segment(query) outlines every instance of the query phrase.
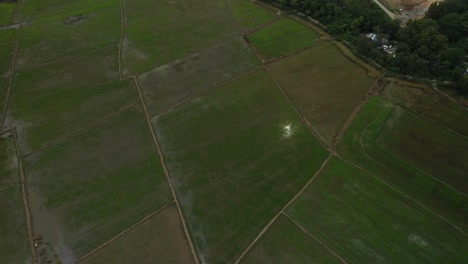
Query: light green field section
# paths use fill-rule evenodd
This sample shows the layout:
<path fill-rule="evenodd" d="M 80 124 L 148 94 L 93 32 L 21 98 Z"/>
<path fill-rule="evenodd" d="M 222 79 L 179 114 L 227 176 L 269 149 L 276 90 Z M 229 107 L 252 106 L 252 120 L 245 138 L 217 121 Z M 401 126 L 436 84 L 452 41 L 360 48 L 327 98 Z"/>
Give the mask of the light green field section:
<path fill-rule="evenodd" d="M 18 22 L 23 21 L 27 21 L 21 29 L 22 31 L 19 54 L 17 64 L 17 69 L 35 66 L 53 61 L 112 46 L 117 47 L 120 37 L 120 4 L 119 0 L 105 0 L 101 1 L 81 0 L 71 2 L 63 0 L 55 1 L 45 4 L 41 1 L 25 1 L 21 6 L 19 11 Z M 86 15 L 86 17 L 74 23 L 65 24 L 64 21 L 71 16 L 78 16 L 80 15 Z"/>
<path fill-rule="evenodd" d="M 171 107 L 203 92 L 220 85 L 229 80 L 252 71 L 260 67 L 260 64 L 242 37 L 237 37 L 206 50 L 194 54 L 166 65 L 162 66 L 142 75 L 138 78 L 143 91 L 145 100 L 151 114 L 154 115 L 160 111 Z"/>
<path fill-rule="evenodd" d="M 406 110 L 400 107 L 396 106 L 387 119 L 378 136 L 375 141 L 380 147 L 396 154 L 403 160 L 459 190 L 468 195 L 467 175 L 468 171 L 468 139 L 451 132 L 444 128 L 429 122 Z"/>
<path fill-rule="evenodd" d="M 318 33 L 307 27 L 288 18 L 283 18 L 259 30 L 248 36 L 248 37 L 257 50 L 264 59 L 271 59 L 288 54 L 309 46 L 316 42 L 318 35 Z"/>
<path fill-rule="evenodd" d="M 6 26 L 10 24 L 10 21 L 14 12 L 15 6 L 16 8 L 16 3 L 10 2 L 2 2 L 4 3 L 0 3 L 0 27 Z"/>
<path fill-rule="evenodd" d="M 455 104 L 448 98 L 432 90 L 425 89 L 402 85 L 391 82 L 381 91 L 382 95 L 398 103 L 409 110 L 417 113 L 429 120 L 437 123 L 455 131 L 465 136 L 468 136 L 468 111 Z"/>
<path fill-rule="evenodd" d="M 0 44 L 3 44 L 12 43 L 16 41 L 18 36 L 18 30 L 14 28 L 7 28 L 5 29 L 0 29 Z M 5 46 L 1 46 L 0 49 L 3 49 L 4 47 Z"/>
<path fill-rule="evenodd" d="M 251 31 L 269 22 L 278 17 L 272 12 L 259 6 L 251 1 L 241 0 L 229 0 L 229 1 L 233 14 L 238 21 L 242 28 L 247 32 Z"/>
<path fill-rule="evenodd" d="M 465 235 L 441 219 L 400 194 L 372 176 L 345 162 L 336 158 L 332 158 L 323 171 L 297 200 L 287 210 L 288 215 L 294 219 L 311 233 L 350 263 L 462 263 L 468 256 L 467 248 L 468 242 Z"/>
<path fill-rule="evenodd" d="M 22 199 L 21 186 L 19 185 L 15 185 L 4 189 L 0 190 L 0 263 L 31 263 L 31 250 L 28 238 L 25 214 L 25 211 Z M 2 141 L 0 140 L 0 145 Z"/>
<path fill-rule="evenodd" d="M 9 115 L 13 120 L 9 122 L 16 124 L 23 136 L 22 147 L 27 153 L 53 140 L 60 138 L 119 110 L 137 101 L 137 94 L 132 81 L 118 81 L 117 64 L 117 51 L 109 49 L 70 60 L 62 61 L 38 68 L 17 72 L 13 82 Z"/>
<path fill-rule="evenodd" d="M 191 253 L 189 245 L 186 239 L 176 206 L 173 204 L 155 215 L 97 252 L 79 263 L 84 264 L 126 263 L 179 263 L 194 263 L 193 257 Z"/>
<path fill-rule="evenodd" d="M 324 247 L 297 226 L 286 217 L 281 215 L 264 235 L 249 252 L 241 263 L 244 264 L 282 264 L 287 263 L 291 264 L 314 263 L 342 263 L 339 259 L 334 256 Z"/>
<path fill-rule="evenodd" d="M 135 15 L 133 10 L 147 2 L 141 0 L 133 2 L 126 2 L 126 15 L 128 20 L 125 24 L 125 38 L 123 42 L 123 76 L 130 76 L 139 74 L 170 62 L 221 42 L 240 34 L 239 29 L 231 15 L 224 1 L 210 1 L 198 0 L 189 2 L 177 1 L 150 6 L 145 9 L 145 15 L 140 8 Z"/>
<path fill-rule="evenodd" d="M 43 237 L 45 243 L 49 243 L 62 260 L 75 261 L 172 200 L 172 197 L 150 134 L 143 110 L 138 107 L 133 107 L 77 135 L 37 153 L 27 157 L 24 163 L 35 233 Z"/>
<path fill-rule="evenodd" d="M 447 219 L 466 232 L 468 229 L 468 224 L 466 220 L 468 216 L 468 199 L 466 195 L 427 175 L 400 158 L 397 155 L 379 147 L 375 142 L 383 125 L 393 110 L 393 103 L 381 97 L 371 97 L 367 104 L 363 107 L 358 115 L 348 129 L 338 149 L 341 156 L 363 167 L 379 178 L 385 181 L 430 209 Z M 428 131 L 421 130 L 421 133 L 427 133 Z M 428 154 L 419 153 L 424 157 Z M 434 125 L 433 129 L 437 129 Z"/>
<path fill-rule="evenodd" d="M 13 139 L 10 136 L 9 138 L 0 138 L 0 189 L 4 188 L 12 184 L 19 182 L 18 169 L 18 164 L 16 156 L 15 144 Z M 8 132 L 1 136 L 6 137 Z"/>
<path fill-rule="evenodd" d="M 374 80 L 367 76 L 365 70 L 354 64 L 344 56 L 340 52 L 335 46 L 329 43 L 322 42 L 307 50 L 273 63 L 268 66 L 279 83 L 293 104 L 311 125 L 326 145 L 331 145 L 334 137 L 339 131 L 351 112 L 364 97 L 366 93 L 371 87 Z"/>
<path fill-rule="evenodd" d="M 326 157 L 326 153 L 290 107 L 267 73 L 261 70 L 237 80 L 223 87 L 163 114 L 153 120 L 162 148 L 166 164 L 171 175 L 200 258 L 208 263 L 232 263 L 270 220 L 294 195 L 318 169 Z"/>

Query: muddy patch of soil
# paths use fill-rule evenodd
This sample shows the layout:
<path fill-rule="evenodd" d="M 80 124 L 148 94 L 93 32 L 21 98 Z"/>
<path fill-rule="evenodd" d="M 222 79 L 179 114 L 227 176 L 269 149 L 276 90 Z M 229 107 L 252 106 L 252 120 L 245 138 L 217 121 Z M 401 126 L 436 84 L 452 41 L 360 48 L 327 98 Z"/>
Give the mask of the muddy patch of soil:
<path fill-rule="evenodd" d="M 76 16 L 70 16 L 66 18 L 63 20 L 63 24 L 70 24 L 75 23 L 87 18 L 87 15 L 85 14 L 80 14 Z"/>

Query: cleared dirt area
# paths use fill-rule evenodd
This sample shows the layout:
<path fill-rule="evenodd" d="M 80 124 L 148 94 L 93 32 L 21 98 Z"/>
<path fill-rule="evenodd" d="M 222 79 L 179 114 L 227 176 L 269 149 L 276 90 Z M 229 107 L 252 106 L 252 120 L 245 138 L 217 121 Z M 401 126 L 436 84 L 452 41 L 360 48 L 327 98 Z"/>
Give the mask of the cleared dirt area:
<path fill-rule="evenodd" d="M 427 10 L 432 3 L 439 1 L 444 1 L 442 0 L 376 0 L 384 5 L 387 9 L 395 14 L 395 17 L 400 19 L 405 22 L 411 19 L 419 19 L 424 17 Z"/>

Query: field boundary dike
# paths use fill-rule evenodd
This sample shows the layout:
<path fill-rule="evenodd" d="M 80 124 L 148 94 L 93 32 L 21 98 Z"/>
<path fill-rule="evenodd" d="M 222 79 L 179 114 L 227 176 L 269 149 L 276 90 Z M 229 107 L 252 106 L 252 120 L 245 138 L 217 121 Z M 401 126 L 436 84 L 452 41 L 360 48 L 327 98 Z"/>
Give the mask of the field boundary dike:
<path fill-rule="evenodd" d="M 133 78 L 137 90 L 146 116 L 146 120 L 157 152 L 159 155 L 161 164 L 168 182 L 174 201 L 176 205 L 186 238 L 187 238 L 195 263 L 199 264 L 198 255 L 193 244 L 193 241 L 188 230 L 185 218 L 183 215 L 179 202 L 170 177 L 169 172 L 165 164 L 164 159 L 159 142 L 151 122 L 151 118 L 148 111 L 137 77 L 134 76 Z"/>
<path fill-rule="evenodd" d="M 174 199 L 148 215 L 139 221 L 115 236 L 101 245 L 94 249 L 90 252 L 82 257 L 78 260 L 77 259 L 77 263 L 79 263 L 86 259 L 100 250 L 113 242 L 127 233 L 131 231 L 136 227 L 139 226 L 150 219 L 169 206 L 173 203 L 174 203 Z"/>
<path fill-rule="evenodd" d="M 410 196 L 404 193 L 391 185 L 360 166 L 351 161 L 344 158 L 339 155 L 336 156 L 340 158 L 340 159 L 353 166 L 361 170 L 371 176 L 375 178 L 387 186 L 391 189 L 397 192 L 401 195 L 415 203 L 419 206 L 432 214 L 438 218 L 444 221 L 460 232 L 468 238 L 468 234 L 466 233 L 457 226 L 450 221 L 435 212 L 422 204 Z"/>
<path fill-rule="evenodd" d="M 343 263 L 347 264 L 348 262 L 345 260 L 338 254 L 321 241 L 318 238 L 313 235 L 301 225 L 284 212 L 281 213 L 287 218 L 303 232 L 316 241 L 322 246 L 325 248 L 333 255 Z"/>
<path fill-rule="evenodd" d="M 283 214 L 286 209 L 304 192 L 321 172 L 326 165 L 327 165 L 329 161 L 332 156 L 330 153 L 327 158 L 322 164 L 320 168 L 317 171 L 299 191 L 268 223 L 260 232 L 244 251 L 241 254 L 238 258 L 234 263 L 239 264 L 245 256 L 252 248 L 256 243 L 269 229 L 280 215 Z"/>

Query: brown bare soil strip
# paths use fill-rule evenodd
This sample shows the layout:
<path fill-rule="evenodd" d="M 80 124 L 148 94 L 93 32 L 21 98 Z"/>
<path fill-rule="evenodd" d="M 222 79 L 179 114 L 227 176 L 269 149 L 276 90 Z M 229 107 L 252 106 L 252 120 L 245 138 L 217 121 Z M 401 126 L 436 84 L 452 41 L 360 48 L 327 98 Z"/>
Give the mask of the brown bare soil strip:
<path fill-rule="evenodd" d="M 46 144 L 38 149 L 24 155 L 23 157 L 26 157 L 34 154 L 54 145 L 65 140 L 82 132 L 105 121 L 106 120 L 113 117 L 126 110 L 138 104 L 139 104 L 139 102 L 135 102 L 109 115 L 108 115 L 101 119 L 88 125 L 81 128 L 58 139 L 57 139 Z"/>
<path fill-rule="evenodd" d="M 18 166 L 21 186 L 22 192 L 22 197 L 25 210 L 28 235 L 31 250 L 32 258 L 32 263 L 37 264 L 37 258 L 36 251 L 34 245 L 34 236 L 31 217 L 29 204 L 28 195 L 26 188 L 25 178 L 23 170 L 22 159 L 21 151 L 18 142 L 18 137 L 16 129 L 14 129 L 13 137 L 15 144 L 15 148 L 18 161 Z"/>
<path fill-rule="evenodd" d="M 331 249 L 325 244 L 313 235 L 298 223 L 290 217 L 285 213 L 283 212 L 282 214 L 286 217 L 293 223 L 298 227 L 305 233 L 308 235 L 320 244 L 343 263 L 348 263 L 344 259 Z"/>
<path fill-rule="evenodd" d="M 155 115 L 159 115 L 169 111 L 197 98 L 204 95 L 212 92 L 217 89 L 244 77 L 258 71 L 262 69 L 263 68 L 260 68 L 241 75 L 229 80 L 222 83 L 212 88 L 197 94 L 172 106 L 168 108 L 162 110 L 156 113 Z"/>
<path fill-rule="evenodd" d="M 49 65 L 54 63 L 68 60 L 80 57 L 86 55 L 101 51 L 109 49 L 114 48 L 113 46 L 108 46 L 106 47 L 105 47 L 93 50 L 76 55 L 71 56 L 48 62 L 37 65 L 32 66 L 24 68 L 19 69 L 16 71 L 23 71 L 33 69 L 44 66 Z"/>
<path fill-rule="evenodd" d="M 235 264 L 238 264 L 245 256 L 255 244 L 272 225 L 281 214 L 284 214 L 284 210 L 292 204 L 304 191 L 304 190 L 308 188 L 313 181 L 320 173 L 326 165 L 332 156 L 330 154 L 325 161 L 323 163 L 320 168 L 311 178 L 299 191 L 278 213 L 273 217 L 270 221 L 260 232 L 247 248 L 243 251 L 239 257 L 235 262 Z"/>
<path fill-rule="evenodd" d="M 380 79 L 377 79 L 366 94 L 365 96 L 359 104 L 355 107 L 346 120 L 339 132 L 335 137 L 332 143 L 331 147 L 334 152 L 336 148 L 341 141 L 346 131 L 363 106 L 367 103 L 370 97 L 371 96 L 377 94 L 379 90 L 383 87 L 385 83 Z"/>
<path fill-rule="evenodd" d="M 153 139 L 153 142 L 159 155 L 161 164 L 168 182 L 174 201 L 178 210 L 180 219 L 187 239 L 188 240 L 193 257 L 196 264 L 199 264 L 198 256 L 196 252 L 189 232 L 180 206 L 177 197 L 175 190 L 174 190 L 170 176 L 166 166 L 164 160 L 156 134 L 153 127 L 151 123 L 151 119 L 146 105 L 144 101 L 143 95 L 138 81 L 134 75 L 133 79 L 140 97 L 141 103 L 143 107 L 145 113 L 148 126 Z"/>
<path fill-rule="evenodd" d="M 454 224 L 445 218 L 428 208 L 419 202 L 408 195 L 402 192 L 391 185 L 385 181 L 374 175 L 370 172 L 358 165 L 354 163 L 353 162 L 343 158 L 339 155 L 335 155 L 338 157 L 349 164 L 363 171 L 386 185 L 393 190 L 397 192 L 405 197 L 423 208 L 437 217 L 441 219 L 459 231 L 466 236 L 468 236 L 468 234 L 466 233 Z"/>
<path fill-rule="evenodd" d="M 16 18 L 16 16 L 20 7 L 22 3 L 22 1 L 20 0 L 18 0 L 17 5 L 16 3 L 15 9 L 11 18 L 10 23 L 11 24 L 13 24 Z"/>
<path fill-rule="evenodd" d="M 312 134 L 323 147 L 325 149 L 331 152 L 331 149 L 326 145 L 312 128 L 307 120 L 300 113 L 292 103 L 288 97 L 285 92 L 281 87 L 267 66 L 265 64 L 265 68 L 268 73 L 269 73 L 270 77 L 275 83 L 276 85 L 280 90 L 286 100 L 292 108 L 297 114 L 300 118 L 303 123 L 309 130 Z"/>
<path fill-rule="evenodd" d="M 123 81 L 122 72 L 122 52 L 123 54 L 122 45 L 125 33 L 125 24 L 127 20 L 126 17 L 125 5 L 124 0 L 120 0 L 120 8 L 121 12 L 120 16 L 121 24 L 121 33 L 119 43 L 119 52 L 118 56 L 119 72 L 119 80 Z"/>
<path fill-rule="evenodd" d="M 78 263 L 89 257 L 108 245 L 125 234 L 129 232 L 135 228 L 136 227 L 142 224 L 167 207 L 173 203 L 174 203 L 174 200 L 164 205 L 160 208 L 153 212 L 136 223 L 130 227 L 126 229 L 120 233 L 104 243 L 93 250 L 84 256 L 80 258 L 77 262 Z"/>
<path fill-rule="evenodd" d="M 16 185 L 18 183 L 13 183 L 4 187 L 0 188 L 0 191 L 4 190 Z"/>
<path fill-rule="evenodd" d="M 19 41 L 21 34 L 21 28 L 19 28 L 15 47 L 13 57 L 11 58 L 9 70 L 9 78 L 7 92 L 5 99 L 4 104 L 2 115 L 0 121 L 0 129 L 3 129 L 6 114 L 8 106 L 8 104 L 11 92 L 11 88 L 15 69 L 16 67 L 16 63 L 19 46 Z"/>

